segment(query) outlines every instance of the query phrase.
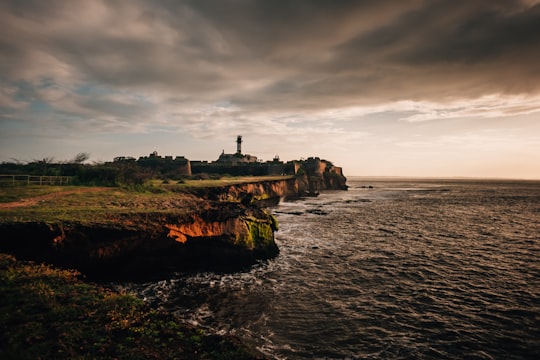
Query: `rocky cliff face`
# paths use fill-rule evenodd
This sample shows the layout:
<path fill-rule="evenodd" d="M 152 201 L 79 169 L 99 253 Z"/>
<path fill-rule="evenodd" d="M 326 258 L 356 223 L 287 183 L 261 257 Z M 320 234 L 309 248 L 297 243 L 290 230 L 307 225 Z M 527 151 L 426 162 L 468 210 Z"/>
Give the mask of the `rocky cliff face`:
<path fill-rule="evenodd" d="M 281 198 L 297 198 L 299 194 L 297 178 L 289 178 L 291 179 L 263 181 L 250 183 L 244 183 L 219 187 L 206 188 L 195 190 L 196 195 L 210 200 L 224 202 L 240 202 L 244 204 L 258 204 L 267 205 L 276 204 Z"/>
<path fill-rule="evenodd" d="M 334 166 L 331 162 L 315 157 L 311 157 L 306 160 L 300 161 L 299 166 L 296 172 L 297 176 L 298 191 L 300 195 L 313 195 L 325 190 L 347 190 L 346 179 L 340 167 Z"/>
<path fill-rule="evenodd" d="M 346 179 L 340 167 L 336 167 L 327 161 L 316 158 L 309 158 L 308 160 L 298 163 L 295 171 L 296 175 L 292 178 L 283 180 L 273 180 L 210 188 L 201 189 L 196 192 L 197 195 L 208 199 L 220 201 L 239 201 L 245 204 L 250 203 L 261 204 L 266 205 L 276 203 L 281 199 L 293 199 L 305 196 L 316 195 L 318 192 L 326 190 L 347 190 Z"/>
<path fill-rule="evenodd" d="M 274 241 L 274 232 L 277 228 L 277 223 L 273 217 L 264 211 L 252 206 L 248 207 L 237 203 L 212 203 L 210 207 L 187 214 L 164 214 L 160 213 L 116 214 L 115 222 L 106 224 L 56 223 L 48 224 L 41 222 L 24 223 L 18 222 L 0 224 L 0 233 L 2 237 L 0 244 L 0 251 L 12 253 L 21 258 L 54 263 L 58 265 L 77 268 L 88 276 L 106 279 L 126 277 L 142 278 L 170 271 L 203 269 L 224 270 L 234 270 L 251 265 L 259 259 L 266 259 L 276 256 L 279 251 Z"/>

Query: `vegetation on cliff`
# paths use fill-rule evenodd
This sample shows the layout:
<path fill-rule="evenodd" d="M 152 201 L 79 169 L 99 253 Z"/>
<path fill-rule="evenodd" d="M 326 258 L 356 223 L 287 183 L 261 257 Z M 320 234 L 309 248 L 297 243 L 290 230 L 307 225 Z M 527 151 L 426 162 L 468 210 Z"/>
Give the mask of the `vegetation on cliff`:
<path fill-rule="evenodd" d="M 277 252 L 278 250 L 274 240 L 274 231 L 278 231 L 278 226 L 276 218 L 272 215 L 269 215 L 269 219 L 262 220 L 257 218 L 250 218 L 245 221 L 248 231 L 247 235 L 243 240 L 246 247 L 253 249 L 261 249 L 266 252 L 268 257 L 271 256 L 270 252 Z"/>
<path fill-rule="evenodd" d="M 76 271 L 55 269 L 50 266 L 18 261 L 10 255 L 0 254 L 0 343 L 0 359 L 65 359 L 72 358 L 105 359 L 118 358 L 141 359 L 255 359 L 259 357 L 241 345 L 237 339 L 209 334 L 202 330 L 183 324 L 175 316 L 151 309 L 142 301 L 130 295 L 117 293 L 105 288 L 83 282 L 79 278 L 80 274 Z"/>

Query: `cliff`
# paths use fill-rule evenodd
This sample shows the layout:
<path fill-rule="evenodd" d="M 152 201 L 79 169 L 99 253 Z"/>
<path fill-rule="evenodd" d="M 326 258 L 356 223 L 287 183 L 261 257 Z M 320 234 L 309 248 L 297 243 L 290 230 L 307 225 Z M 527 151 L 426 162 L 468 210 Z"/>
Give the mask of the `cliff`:
<path fill-rule="evenodd" d="M 254 181 L 253 182 L 222 186 L 211 187 L 195 189 L 193 192 L 196 196 L 214 201 L 227 202 L 240 202 L 246 205 L 251 204 L 261 207 L 269 205 L 275 205 L 281 199 L 294 199 L 299 197 L 300 193 L 297 178 L 291 177 L 281 180 Z"/>
<path fill-rule="evenodd" d="M 343 188 L 345 179 L 339 169 L 317 159 L 294 177 L 216 187 L 198 187 L 180 192 L 154 195 L 129 192 L 125 190 L 106 188 L 86 188 L 46 195 L 32 201 L 24 200 L 19 208 L 0 204 L 0 252 L 11 253 L 22 259 L 42 261 L 77 269 L 89 276 L 107 279 L 118 277 L 147 277 L 171 271 L 204 270 L 237 270 L 251 265 L 259 260 L 273 258 L 280 252 L 273 238 L 278 227 L 275 218 L 263 209 L 267 206 L 276 203 L 282 198 L 295 198 L 322 190 Z"/>
<path fill-rule="evenodd" d="M 315 157 L 311 157 L 305 160 L 298 161 L 295 168 L 295 172 L 297 180 L 298 193 L 301 195 L 315 195 L 324 190 L 347 190 L 346 177 L 343 175 L 342 168 L 334 166 L 331 162 Z"/>
<path fill-rule="evenodd" d="M 273 217 L 259 208 L 235 203 L 223 203 L 207 202 L 205 208 L 183 213 L 172 212 L 110 213 L 105 221 L 87 223 L 75 221 L 37 221 L 23 222 L 13 221 L 0 223 L 1 242 L 0 251 L 14 254 L 20 258 L 47 262 L 78 269 L 89 276 L 100 278 L 131 277 L 142 278 L 169 271 L 206 269 L 223 270 L 236 270 L 253 264 L 259 259 L 275 257 L 279 251 L 274 241 L 274 232 L 278 226 Z"/>
<path fill-rule="evenodd" d="M 289 179 L 261 181 L 217 187 L 198 189 L 193 192 L 197 195 L 208 199 L 220 201 L 240 201 L 244 203 L 253 203 L 262 206 L 275 204 L 281 199 L 296 199 L 300 197 L 317 195 L 320 191 L 331 190 L 347 190 L 346 177 L 343 175 L 342 168 L 334 166 L 331 162 L 311 157 L 306 160 L 292 162 L 292 174 Z"/>

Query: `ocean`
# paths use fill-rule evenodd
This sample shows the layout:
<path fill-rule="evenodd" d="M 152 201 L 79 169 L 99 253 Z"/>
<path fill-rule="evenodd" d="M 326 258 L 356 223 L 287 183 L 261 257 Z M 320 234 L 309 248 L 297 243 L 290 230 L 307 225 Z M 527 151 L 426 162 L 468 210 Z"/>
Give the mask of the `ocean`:
<path fill-rule="evenodd" d="M 178 314 L 187 322 L 204 327 L 213 332 L 237 336 L 245 343 L 258 349 L 270 358 L 285 359 L 540 359 L 540 182 L 532 181 L 352 178 L 348 180 L 349 191 L 325 191 L 318 197 L 282 203 L 270 210 L 278 219 L 280 228 L 275 237 L 281 252 L 277 258 L 259 263 L 246 271 L 226 274 L 218 273 L 176 274 L 164 280 L 140 284 L 126 283 L 120 286 L 135 292 L 152 305 Z"/>

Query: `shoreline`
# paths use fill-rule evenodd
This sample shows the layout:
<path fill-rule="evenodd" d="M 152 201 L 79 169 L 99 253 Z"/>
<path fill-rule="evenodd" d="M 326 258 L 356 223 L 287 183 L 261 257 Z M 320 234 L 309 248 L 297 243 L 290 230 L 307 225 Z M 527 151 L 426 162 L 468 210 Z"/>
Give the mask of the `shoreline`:
<path fill-rule="evenodd" d="M 214 258 L 226 248 L 231 252 L 230 259 L 237 259 L 242 253 L 246 266 L 263 254 L 253 254 L 257 247 L 246 243 L 263 239 L 272 245 L 274 223 L 268 214 L 256 206 L 210 200 L 187 192 L 141 193 L 116 188 L 70 187 L 34 188 L 26 187 L 8 190 L 20 192 L 21 199 L 4 203 L 0 208 L 0 277 L 3 295 L 0 307 L 6 316 L 0 325 L 3 341 L 0 353 L 4 358 L 36 358 L 40 356 L 70 358 L 90 355 L 95 358 L 106 358 L 265 359 L 264 355 L 242 343 L 238 338 L 214 334 L 204 329 L 186 324 L 174 315 L 154 310 L 133 295 L 119 293 L 95 284 L 93 280 L 112 280 L 116 277 L 142 279 L 147 277 L 166 276 L 178 267 L 166 267 L 182 259 L 171 255 L 171 249 L 185 250 L 187 244 L 177 241 L 179 236 L 190 236 L 190 240 L 207 240 L 215 247 Z M 185 262 L 193 256 L 194 251 L 183 251 Z M 203 247 L 199 254 L 207 253 L 212 247 Z M 82 318 L 84 333 L 77 330 Z M 176 221 L 176 237 L 170 235 Z M 243 240 L 244 244 L 233 244 L 231 240 Z M 183 223 L 188 225 L 186 229 L 180 228 Z M 154 260 L 149 256 L 153 248 Z M 235 236 L 243 231 L 244 237 Z"/>
<path fill-rule="evenodd" d="M 280 252 L 274 240 L 274 232 L 278 230 L 277 220 L 263 208 L 285 197 L 298 198 L 301 193 L 296 178 L 239 183 L 225 186 L 192 188 L 179 192 L 177 187 L 162 188 L 157 191 L 140 192 L 118 188 L 74 187 L 11 187 L 11 193 L 2 194 L 0 210 L 0 274 L 3 290 L 8 296 L 1 303 L 4 313 L 14 315 L 2 323 L 3 338 L 7 339 L 0 352 L 8 357 L 30 357 L 47 354 L 54 358 L 85 356 L 89 348 L 94 358 L 133 357 L 134 352 L 125 353 L 133 344 L 117 346 L 117 338 L 139 339 L 146 352 L 141 358 L 164 358 L 162 337 L 179 346 L 176 353 L 164 356 L 191 359 L 206 358 L 265 359 L 263 353 L 247 347 L 234 337 L 206 333 L 203 329 L 192 327 L 171 316 L 152 309 L 133 296 L 113 292 L 88 282 L 127 279 L 139 281 L 150 278 L 165 277 L 176 271 L 237 271 L 250 267 L 258 261 L 275 257 Z M 98 297 L 111 296 L 129 302 L 123 322 L 131 325 L 135 310 L 144 315 L 144 323 L 134 327 L 130 325 L 105 334 L 95 335 L 99 339 L 84 346 L 78 345 L 94 335 L 74 335 L 76 339 L 70 338 L 71 328 L 78 320 L 65 314 L 82 295 L 72 291 L 67 299 L 61 294 L 72 285 L 89 289 Z M 89 332 L 111 328 L 110 319 L 99 318 L 87 328 Z M 29 308 L 18 315 L 12 308 L 22 296 Z M 36 326 L 43 331 L 33 337 L 22 338 L 20 334 Z M 80 309 L 85 313 L 101 313 L 105 305 L 93 302 L 92 309 Z M 69 344 L 54 345 L 63 335 L 69 338 Z M 44 299 L 54 305 L 54 316 L 49 303 L 42 304 Z M 45 299 L 41 292 L 44 285 L 47 289 Z M 132 334 L 135 327 L 143 334 Z M 55 330 L 66 327 L 60 335 Z M 177 334 L 171 334 L 171 325 Z M 38 283 L 29 280 L 39 279 Z"/>

